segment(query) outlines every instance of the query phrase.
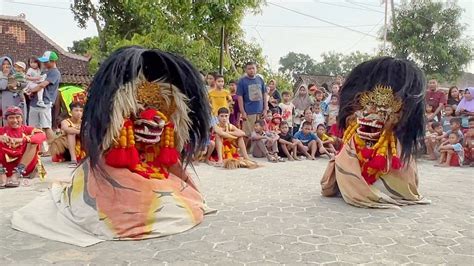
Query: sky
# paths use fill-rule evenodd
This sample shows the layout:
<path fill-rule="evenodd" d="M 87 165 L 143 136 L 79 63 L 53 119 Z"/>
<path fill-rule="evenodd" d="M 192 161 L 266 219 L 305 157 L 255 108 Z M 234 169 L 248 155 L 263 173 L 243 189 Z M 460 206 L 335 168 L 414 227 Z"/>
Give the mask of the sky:
<path fill-rule="evenodd" d="M 346 54 L 357 51 L 373 54 L 384 44 L 374 36 L 380 34 L 384 21 L 384 9 L 383 0 L 268 0 L 266 5 L 262 7 L 262 11 L 258 14 L 247 14 L 242 22 L 242 26 L 246 34 L 246 39 L 260 45 L 272 69 L 277 71 L 279 58 L 291 51 L 308 54 L 316 60 L 320 59 L 320 53 L 334 51 Z M 0 14 L 13 16 L 24 13 L 28 21 L 65 49 L 71 46 L 73 41 L 97 34 L 94 26 L 91 21 L 85 30 L 78 27 L 69 8 L 71 0 L 0 0 Z M 464 35 L 474 38 L 474 0 L 459 0 L 458 4 L 465 10 L 460 21 L 468 27 Z M 474 73 L 474 61 L 466 68 L 469 72 Z M 395 6 L 399 5 L 402 0 L 395 0 Z"/>

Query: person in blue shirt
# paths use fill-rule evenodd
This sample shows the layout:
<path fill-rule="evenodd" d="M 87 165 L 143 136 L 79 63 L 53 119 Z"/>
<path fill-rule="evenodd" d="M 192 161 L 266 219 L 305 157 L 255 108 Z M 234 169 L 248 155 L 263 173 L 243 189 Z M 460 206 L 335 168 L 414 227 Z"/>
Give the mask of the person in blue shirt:
<path fill-rule="evenodd" d="M 325 149 L 321 141 L 317 136 L 316 134 L 312 133 L 312 123 L 307 121 L 302 124 L 302 130 L 297 132 L 294 136 L 294 138 L 298 139 L 305 146 L 305 150 L 310 153 L 308 159 L 312 160 L 316 160 L 316 155 L 326 154 L 327 155 L 331 158 L 332 157 L 330 153 Z"/>
<path fill-rule="evenodd" d="M 237 88 L 238 102 L 242 120 L 243 120 L 243 129 L 247 137 L 250 137 L 255 123 L 261 114 L 266 114 L 268 107 L 268 95 L 263 78 L 257 74 L 257 65 L 253 62 L 248 62 L 245 66 L 246 75 L 239 80 L 237 84 Z"/>

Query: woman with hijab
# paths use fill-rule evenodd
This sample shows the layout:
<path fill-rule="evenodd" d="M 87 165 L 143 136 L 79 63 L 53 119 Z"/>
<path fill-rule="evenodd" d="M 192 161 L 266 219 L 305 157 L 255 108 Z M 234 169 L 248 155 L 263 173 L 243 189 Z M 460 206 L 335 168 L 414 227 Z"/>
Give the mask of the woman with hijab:
<path fill-rule="evenodd" d="M 294 133 L 298 132 L 302 119 L 304 116 L 304 111 L 308 108 L 313 104 L 313 102 L 307 89 L 305 85 L 301 85 L 296 93 L 294 98 L 293 100 L 293 104 L 295 107 L 294 123 L 293 132 Z"/>
<path fill-rule="evenodd" d="M 281 101 L 281 96 L 276 86 L 276 81 L 273 79 L 271 79 L 268 83 L 268 94 L 269 98 L 268 102 L 269 110 L 271 110 L 273 112 L 277 112 L 280 114 L 281 114 L 281 110 L 278 105 Z"/>
<path fill-rule="evenodd" d="M 464 96 L 462 99 L 459 103 L 455 112 L 456 116 L 460 116 L 462 121 L 462 127 L 467 129 L 468 125 L 468 121 L 469 117 L 473 117 L 474 115 L 474 87 L 469 87 L 465 89 Z"/>
<path fill-rule="evenodd" d="M 13 77 L 14 72 L 13 68 L 13 64 L 12 59 L 6 56 L 4 57 L 0 57 L 1 70 L 0 77 L 0 99 L 1 97 L 0 106 L 3 115 L 5 114 L 8 107 L 13 106 L 19 106 L 21 101 L 21 97 L 15 96 L 14 92 L 10 91 L 11 87 L 17 86 L 16 81 Z M 3 124 L 2 125 L 6 124 L 6 120 L 2 120 Z M 24 106 L 23 107 L 23 113 L 25 113 Z"/>
<path fill-rule="evenodd" d="M 460 103 L 461 99 L 460 93 L 458 88 L 457 86 L 454 86 L 450 87 L 448 94 L 447 104 L 455 107 L 452 108 L 456 109 L 457 105 Z"/>

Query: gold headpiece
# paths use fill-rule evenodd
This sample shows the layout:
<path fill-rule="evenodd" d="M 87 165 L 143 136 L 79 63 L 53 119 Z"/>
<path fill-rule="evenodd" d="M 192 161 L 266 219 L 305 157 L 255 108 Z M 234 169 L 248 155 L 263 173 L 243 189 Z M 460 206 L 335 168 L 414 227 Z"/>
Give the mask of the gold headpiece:
<path fill-rule="evenodd" d="M 175 104 L 171 96 L 172 96 L 171 85 L 166 86 L 165 84 L 163 87 L 163 83 L 152 82 L 145 80 L 140 83 L 137 90 L 137 98 L 138 102 L 148 107 L 152 107 L 163 112 L 168 118 L 173 114 L 176 109 Z"/>
<path fill-rule="evenodd" d="M 392 88 L 388 86 L 376 85 L 373 91 L 368 91 L 363 93 L 360 97 L 359 102 L 364 108 L 369 105 L 382 106 L 387 108 L 391 108 L 393 112 L 397 112 L 401 109 L 402 105 L 402 100 L 397 97 L 393 94 Z"/>

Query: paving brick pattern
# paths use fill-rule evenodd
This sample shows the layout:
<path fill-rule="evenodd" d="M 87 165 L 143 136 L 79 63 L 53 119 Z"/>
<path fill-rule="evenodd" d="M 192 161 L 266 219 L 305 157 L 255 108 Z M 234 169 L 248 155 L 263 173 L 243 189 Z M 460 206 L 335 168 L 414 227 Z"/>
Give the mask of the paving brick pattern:
<path fill-rule="evenodd" d="M 112 264 L 129 265 L 259 265 L 276 264 L 299 265 L 307 264 L 340 265 L 364 264 L 369 265 L 407 265 L 430 264 L 472 265 L 474 258 L 474 209 L 472 191 L 474 187 L 473 168 L 442 169 L 433 167 L 427 162 L 420 163 L 421 191 L 432 201 L 431 205 L 408 206 L 400 210 L 376 210 L 356 208 L 345 204 L 341 198 L 324 198 L 320 196 L 319 179 L 328 161 L 321 159 L 317 161 L 290 162 L 274 164 L 262 163 L 265 167 L 254 170 L 224 170 L 202 165 L 196 167 L 203 191 L 210 206 L 219 210 L 217 214 L 207 216 L 202 224 L 187 232 L 163 238 L 141 241 L 105 242 L 85 249 L 44 239 L 12 230 L 9 225 L 12 212 L 36 197 L 47 189 L 48 184 L 35 181 L 27 187 L 0 191 L 0 265 L 11 264 L 33 264 L 37 265 L 53 263 L 75 265 L 84 264 L 108 265 Z M 47 164 L 51 176 L 65 178 L 69 176 L 68 171 L 62 166 Z"/>

